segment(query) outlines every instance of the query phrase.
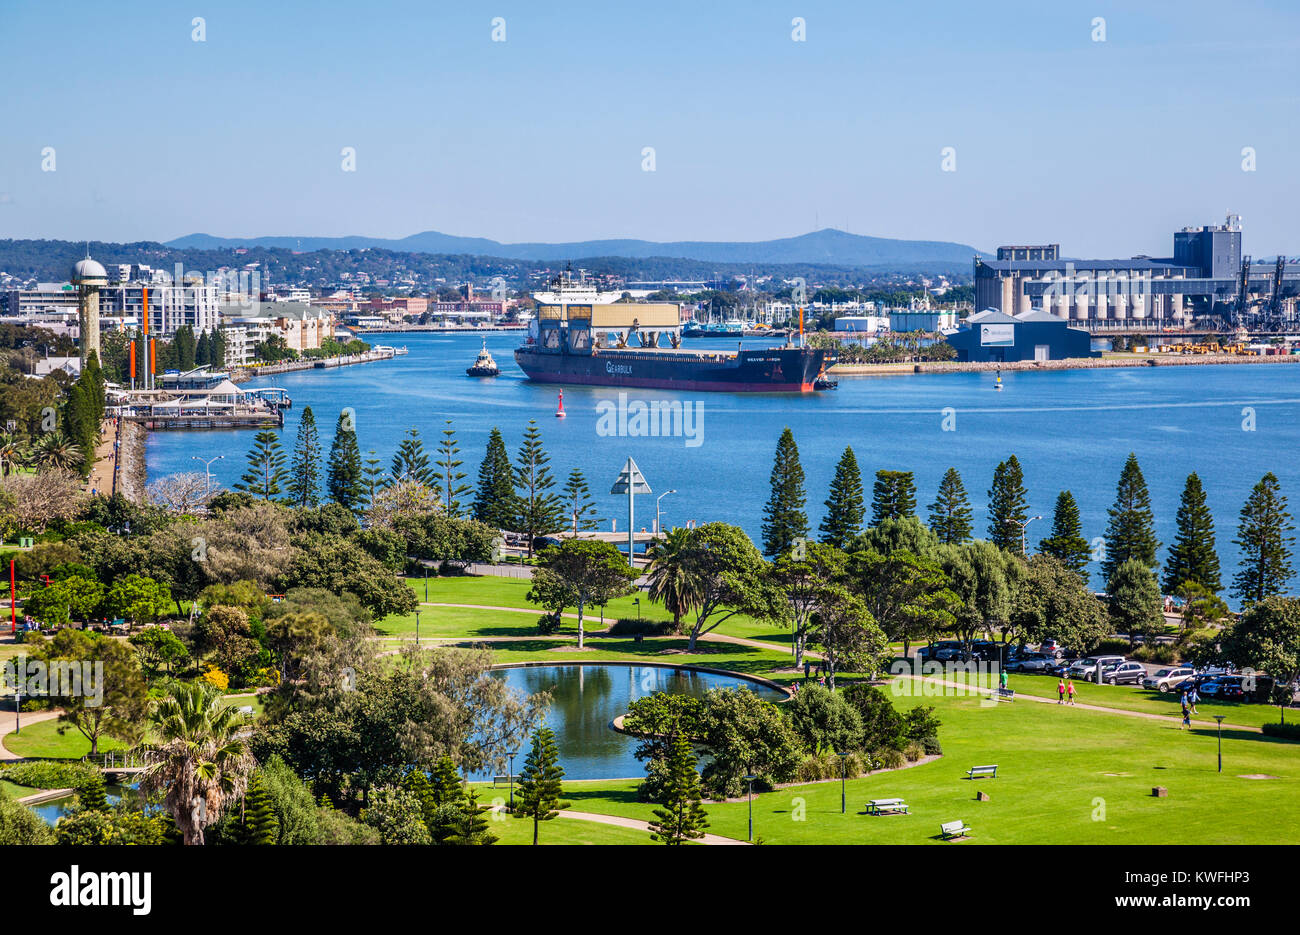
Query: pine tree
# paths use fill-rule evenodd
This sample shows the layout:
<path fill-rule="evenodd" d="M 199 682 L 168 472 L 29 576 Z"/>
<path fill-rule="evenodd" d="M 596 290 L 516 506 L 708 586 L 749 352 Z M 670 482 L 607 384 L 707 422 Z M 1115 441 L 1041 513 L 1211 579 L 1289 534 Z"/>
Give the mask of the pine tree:
<path fill-rule="evenodd" d="M 989 540 L 1000 548 L 1020 552 L 1023 543 L 1022 528 L 1028 517 L 1027 506 L 1027 492 L 1024 486 L 1022 469 L 1016 456 L 1012 455 L 1005 461 L 999 463 L 995 470 L 992 486 L 988 492 L 989 502 Z"/>
<path fill-rule="evenodd" d="M 702 838 L 708 825 L 707 817 L 701 803 L 700 780 L 696 770 L 696 756 L 684 734 L 678 732 L 671 742 L 667 763 L 667 774 L 664 780 L 662 798 L 665 807 L 654 809 L 655 821 L 650 822 L 651 839 L 667 845 L 681 845 L 690 840 Z"/>
<path fill-rule="evenodd" d="M 1270 596 L 1284 593 L 1294 573 L 1291 549 L 1295 540 L 1288 534 L 1294 531 L 1291 514 L 1287 510 L 1288 503 L 1274 474 L 1269 472 L 1256 484 L 1241 511 L 1238 536 L 1234 541 L 1242 553 L 1240 571 L 1233 577 L 1233 596 L 1245 605 L 1259 602 Z"/>
<path fill-rule="evenodd" d="M 916 489 L 912 472 L 881 470 L 876 473 L 873 492 L 871 527 L 877 527 L 885 520 L 898 519 L 916 514 Z"/>
<path fill-rule="evenodd" d="M 458 456 L 459 450 L 451 420 L 446 420 L 447 428 L 442 431 L 442 437 L 438 449 L 438 459 L 435 463 L 439 470 L 439 490 L 445 511 L 449 516 L 460 517 L 462 513 L 461 498 L 471 491 L 471 486 L 461 483 L 467 474 L 459 469 L 463 462 Z"/>
<path fill-rule="evenodd" d="M 970 539 L 973 533 L 973 514 L 961 476 L 953 466 L 945 472 L 938 489 L 935 501 L 929 505 L 929 526 L 943 544 L 959 544 Z"/>
<path fill-rule="evenodd" d="M 363 505 L 367 507 L 373 503 L 376 495 L 386 487 L 389 482 L 382 467 L 382 462 L 374 449 L 369 449 L 362 470 L 362 479 L 361 484 Z"/>
<path fill-rule="evenodd" d="M 528 558 L 532 559 L 534 539 L 558 531 L 565 526 L 565 508 L 559 496 L 551 492 L 556 483 L 547 466 L 550 459 L 543 447 L 540 432 L 534 420 L 529 420 L 517 457 L 513 483 L 518 490 L 513 500 L 517 512 L 511 528 L 526 535 Z"/>
<path fill-rule="evenodd" d="M 217 369 L 221 369 L 226 367 L 226 345 L 224 337 L 220 329 L 213 330 L 210 346 L 210 366 Z"/>
<path fill-rule="evenodd" d="M 479 806 L 477 799 L 479 790 L 470 786 L 459 808 L 451 827 L 451 832 L 445 840 L 448 845 L 465 845 L 481 846 L 494 844 L 499 838 L 489 832 L 490 824 L 486 814 L 489 810 L 490 806 Z"/>
<path fill-rule="evenodd" d="M 1195 472 L 1187 477 L 1176 517 L 1176 534 L 1166 562 L 1162 586 L 1167 594 L 1174 594 L 1184 583 L 1195 582 L 1214 595 L 1222 590 L 1220 565 L 1216 550 L 1214 522 L 1201 481 Z"/>
<path fill-rule="evenodd" d="M 93 774 L 77 791 L 78 804 L 81 810 L 90 811 L 107 812 L 109 808 L 106 791 L 106 783 L 102 773 L 96 770 Z"/>
<path fill-rule="evenodd" d="M 809 528 L 806 512 L 805 479 L 793 433 L 786 426 L 778 440 L 770 479 L 771 493 L 763 512 L 762 534 L 765 555 L 772 557 L 787 551 L 799 540 L 808 538 Z"/>
<path fill-rule="evenodd" d="M 821 542 L 845 549 L 849 541 L 860 532 L 864 516 L 864 500 L 861 473 L 852 447 L 846 447 L 838 463 L 830 486 L 828 499 L 824 502 L 826 513 L 819 527 Z"/>
<path fill-rule="evenodd" d="M 1082 535 L 1080 515 L 1076 501 L 1069 490 L 1063 490 L 1058 495 L 1055 505 L 1051 535 L 1039 543 L 1040 553 L 1054 557 L 1086 579 L 1086 567 L 1091 557 L 1088 542 Z"/>
<path fill-rule="evenodd" d="M 563 794 L 562 781 L 564 770 L 558 760 L 558 751 L 552 729 L 543 727 L 534 732 L 532 747 L 526 758 L 524 768 L 519 777 L 512 814 L 516 818 L 533 820 L 533 844 L 537 845 L 540 822 L 556 819 L 560 809 L 567 808 L 570 803 L 560 801 Z"/>
<path fill-rule="evenodd" d="M 205 330 L 200 333 L 196 342 L 195 353 L 195 364 L 198 366 L 208 366 L 211 362 L 211 348 L 209 332 Z"/>
<path fill-rule="evenodd" d="M 274 431 L 264 430 L 257 433 L 254 443 L 247 456 L 248 469 L 232 487 L 268 501 L 281 496 L 286 475 L 285 465 L 286 457 L 280 445 L 278 436 Z"/>
<path fill-rule="evenodd" d="M 320 445 L 316 421 L 310 405 L 303 408 L 291 464 L 287 498 L 290 505 L 303 508 L 314 507 L 320 503 Z"/>
<path fill-rule="evenodd" d="M 360 457 L 353 415 L 349 410 L 343 410 L 338 417 L 328 460 L 326 486 L 330 500 L 355 512 L 360 512 L 364 505 L 362 501 L 363 490 Z"/>
<path fill-rule="evenodd" d="M 506 447 L 499 429 L 494 427 L 490 434 L 485 455 L 479 468 L 476 494 L 471 513 L 475 519 L 497 529 L 509 529 L 518 512 L 515 502 L 513 472 Z"/>
<path fill-rule="evenodd" d="M 1109 580 L 1117 568 L 1127 559 L 1136 559 L 1151 570 L 1158 566 L 1157 554 L 1159 543 L 1156 537 L 1148 489 L 1135 455 L 1130 453 L 1120 475 L 1115 503 L 1108 511 L 1109 519 L 1105 535 L 1106 554 L 1102 564 L 1103 575 Z"/>
<path fill-rule="evenodd" d="M 570 522 L 570 527 L 574 533 L 599 529 L 600 519 L 595 515 L 596 508 L 591 496 L 589 486 L 582 471 L 576 468 L 571 470 L 563 490 L 563 498 Z"/>
<path fill-rule="evenodd" d="M 436 487 L 437 480 L 417 429 L 410 427 L 393 457 L 390 468 L 390 473 L 394 481 L 414 481 L 432 489 Z"/>
<path fill-rule="evenodd" d="M 173 335 L 172 346 L 175 357 L 175 366 L 182 371 L 188 371 L 194 368 L 196 361 L 196 343 L 192 327 L 186 324 L 179 327 Z"/>
<path fill-rule="evenodd" d="M 249 781 L 244 799 L 243 812 L 239 842 L 244 845 L 276 845 L 279 830 L 279 823 L 272 806 L 271 798 L 259 774 L 254 772 Z"/>

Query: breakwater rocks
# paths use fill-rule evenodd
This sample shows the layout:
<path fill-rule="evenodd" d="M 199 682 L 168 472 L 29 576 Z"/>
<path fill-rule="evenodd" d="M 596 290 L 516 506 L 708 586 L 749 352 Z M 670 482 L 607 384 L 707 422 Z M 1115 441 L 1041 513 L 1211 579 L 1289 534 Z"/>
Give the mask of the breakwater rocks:
<path fill-rule="evenodd" d="M 120 424 L 119 432 L 115 491 L 122 494 L 133 503 L 144 503 L 146 498 L 146 447 L 147 431 L 142 424 L 124 419 Z"/>
<path fill-rule="evenodd" d="M 1084 358 L 1046 361 L 988 362 L 939 362 L 864 364 L 837 364 L 828 371 L 833 376 L 863 376 L 926 373 L 1020 371 L 1039 371 L 1156 366 L 1197 366 L 1235 364 L 1273 364 L 1300 363 L 1300 355 L 1245 356 L 1222 354 L 1190 355 L 1158 354 L 1116 357 Z"/>

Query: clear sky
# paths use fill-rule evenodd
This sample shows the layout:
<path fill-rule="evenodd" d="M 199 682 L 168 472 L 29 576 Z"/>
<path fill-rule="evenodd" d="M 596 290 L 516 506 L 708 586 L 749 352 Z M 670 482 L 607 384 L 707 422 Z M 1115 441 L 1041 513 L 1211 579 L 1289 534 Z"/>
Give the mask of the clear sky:
<path fill-rule="evenodd" d="M 125 240 L 171 238 L 188 233 L 405 236 L 426 229 L 507 241 L 610 238 L 759 240 L 833 227 L 871 235 L 960 241 L 984 249 L 1008 242 L 1057 242 L 1072 256 L 1168 255 L 1176 227 L 1220 221 L 1229 209 L 1244 216 L 1246 252 L 1300 254 L 1300 127 L 1300 3 L 1230 0 L 1135 3 L 1100 0 L 845 2 L 794 0 L 603 2 L 380 0 L 0 1 L 0 237 Z M 956 150 L 956 172 L 940 170 L 944 147 Z M 354 147 L 356 172 L 342 171 L 343 147 Z M 492 42 L 493 17 L 505 19 L 505 42 Z M 655 148 L 655 172 L 643 172 L 643 147 Z M 1255 149 L 1255 172 L 1241 171 L 1245 146 Z M 792 41 L 794 17 L 806 23 L 806 41 Z M 1093 41 L 1095 17 L 1105 18 L 1105 42 Z M 41 171 L 46 147 L 53 147 L 55 172 Z M 205 42 L 192 41 L 197 16 L 204 17 Z"/>

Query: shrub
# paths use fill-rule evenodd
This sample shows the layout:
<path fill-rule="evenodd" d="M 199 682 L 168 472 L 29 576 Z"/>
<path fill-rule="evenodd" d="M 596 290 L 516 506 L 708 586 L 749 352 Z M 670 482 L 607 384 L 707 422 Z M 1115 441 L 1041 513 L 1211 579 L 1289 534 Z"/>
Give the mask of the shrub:
<path fill-rule="evenodd" d="M 1089 655 L 1125 655 L 1129 653 L 1132 648 L 1130 643 L 1126 640 L 1122 639 L 1103 639 L 1093 649 L 1089 650 Z"/>
<path fill-rule="evenodd" d="M 223 692 L 229 689 L 229 679 L 227 675 L 215 666 L 210 666 L 202 678 L 203 681 L 213 686 Z"/>
<path fill-rule="evenodd" d="M 1267 736 L 1293 740 L 1300 740 L 1300 723 L 1265 723 L 1261 729 L 1263 734 Z"/>
<path fill-rule="evenodd" d="M 834 753 L 808 756 L 798 767 L 794 779 L 799 782 L 812 782 L 839 779 L 843 768 L 843 775 L 849 778 L 856 778 L 876 768 L 876 763 L 869 754 L 854 752 L 845 757 L 842 767 L 840 757 Z"/>
<path fill-rule="evenodd" d="M 38 789 L 80 789 L 99 775 L 99 770 L 94 766 L 86 763 L 74 762 L 32 761 L 6 766 L 0 769 L 0 778 L 18 785 Z"/>
<path fill-rule="evenodd" d="M 160 845 L 168 843 L 172 826 L 171 819 L 160 815 L 151 817 L 139 812 L 119 811 L 115 812 L 84 809 L 59 819 L 55 828 L 56 843 L 60 845 Z"/>
<path fill-rule="evenodd" d="M 857 749 L 861 744 L 863 726 L 860 714 L 841 694 L 832 692 L 820 685 L 809 685 L 782 708 L 790 717 L 794 731 L 807 749 L 814 752 L 827 751 L 835 752 Z"/>
<path fill-rule="evenodd" d="M 873 758 L 880 764 L 880 768 L 885 769 L 896 769 L 904 766 L 907 761 L 903 752 L 895 747 L 883 747 L 873 752 Z"/>
<path fill-rule="evenodd" d="M 914 741 L 910 741 L 906 746 L 903 752 L 905 759 L 909 762 L 915 762 L 920 759 L 925 755 L 925 748 L 920 742 Z"/>
<path fill-rule="evenodd" d="M 0 794 L 0 846 L 23 845 L 41 845 L 53 843 L 54 836 L 51 828 L 33 811 Z"/>
<path fill-rule="evenodd" d="M 1179 654 L 1173 645 L 1166 644 L 1141 645 L 1131 652 L 1131 657 L 1137 661 L 1167 665 L 1178 661 Z"/>
<path fill-rule="evenodd" d="M 938 756 L 942 755 L 942 747 L 936 735 L 929 735 L 919 739 L 926 755 L 933 756 Z"/>
<path fill-rule="evenodd" d="M 537 622 L 538 632 L 543 635 L 548 635 L 557 632 L 560 628 L 562 619 L 560 613 L 548 613 L 539 617 Z"/>

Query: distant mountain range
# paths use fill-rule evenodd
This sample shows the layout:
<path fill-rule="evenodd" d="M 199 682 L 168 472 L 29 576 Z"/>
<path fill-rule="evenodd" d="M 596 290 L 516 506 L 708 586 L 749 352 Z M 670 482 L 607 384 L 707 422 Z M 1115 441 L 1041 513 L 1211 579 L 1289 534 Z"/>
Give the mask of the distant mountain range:
<path fill-rule="evenodd" d="M 430 230 L 399 239 L 352 236 L 331 238 L 317 237 L 267 236 L 247 238 L 226 238 L 197 233 L 171 240 L 166 245 L 173 248 L 209 250 L 262 247 L 305 251 L 373 248 L 403 252 L 448 255 L 471 255 L 530 261 L 548 261 L 606 257 L 642 258 L 663 257 L 722 263 L 785 264 L 789 263 L 824 264 L 847 267 L 903 268 L 947 265 L 968 266 L 975 255 L 989 256 L 973 247 L 955 242 L 904 240 L 857 235 L 834 229 L 825 229 L 794 237 L 754 242 L 700 241 L 658 242 L 631 239 L 599 240 L 564 243 L 501 243 L 490 239 L 454 236 Z"/>

